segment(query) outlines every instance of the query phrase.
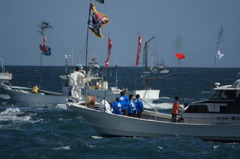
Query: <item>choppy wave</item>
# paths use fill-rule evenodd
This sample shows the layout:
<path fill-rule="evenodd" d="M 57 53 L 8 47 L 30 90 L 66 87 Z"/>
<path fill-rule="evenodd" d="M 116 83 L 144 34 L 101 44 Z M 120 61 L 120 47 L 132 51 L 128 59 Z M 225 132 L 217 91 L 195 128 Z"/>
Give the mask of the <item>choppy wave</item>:
<path fill-rule="evenodd" d="M 16 107 L 12 108 L 8 108 L 5 110 L 1 112 L 0 113 L 0 120 L 1 124 L 2 122 L 6 123 L 3 125 L 7 126 L 11 126 L 12 124 L 21 123 L 34 123 L 39 121 L 41 120 L 35 121 L 34 122 L 33 117 L 37 114 L 33 113 L 26 113 L 22 111 L 21 110 L 20 108 Z M 1 128 L 3 126 L 2 124 Z"/>
<path fill-rule="evenodd" d="M 71 149 L 70 146 L 61 146 L 63 147 L 53 148 L 56 150 L 70 150 Z"/>
<path fill-rule="evenodd" d="M 5 99 L 9 100 L 10 98 L 10 96 L 6 94 L 0 94 L 0 97 L 1 99 Z"/>

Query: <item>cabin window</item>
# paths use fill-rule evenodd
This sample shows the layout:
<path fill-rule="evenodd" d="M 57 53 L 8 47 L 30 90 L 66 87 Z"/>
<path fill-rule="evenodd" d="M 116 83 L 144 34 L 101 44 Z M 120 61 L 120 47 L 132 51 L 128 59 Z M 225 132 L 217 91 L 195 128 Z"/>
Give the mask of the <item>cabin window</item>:
<path fill-rule="evenodd" d="M 236 91 L 232 90 L 220 90 L 213 92 L 213 93 L 210 97 L 210 99 L 215 100 L 235 100 L 236 98 Z"/>
<path fill-rule="evenodd" d="M 240 114 L 240 107 L 236 106 L 220 106 L 220 113 L 226 114 L 224 113 L 229 114 Z"/>
<path fill-rule="evenodd" d="M 203 105 L 190 105 L 186 111 L 184 112 L 187 113 L 209 113 L 208 108 L 207 106 Z"/>

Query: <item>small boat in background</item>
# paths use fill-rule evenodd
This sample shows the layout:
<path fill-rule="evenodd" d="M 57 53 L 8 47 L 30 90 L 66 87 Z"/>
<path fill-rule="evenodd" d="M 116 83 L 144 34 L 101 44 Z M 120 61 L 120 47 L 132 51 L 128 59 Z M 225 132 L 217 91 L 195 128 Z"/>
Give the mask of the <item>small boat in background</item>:
<path fill-rule="evenodd" d="M 0 58 L 1 62 L 1 66 L 0 79 L 0 87 L 2 83 L 9 83 L 10 80 L 12 80 L 12 74 L 7 72 L 6 71 L 4 65 L 3 60 L 4 59 Z"/>
<path fill-rule="evenodd" d="M 169 71 L 165 65 L 163 64 L 165 63 L 159 64 L 161 63 L 158 63 L 156 64 L 152 67 L 150 69 L 152 73 L 169 73 Z"/>
<path fill-rule="evenodd" d="M 50 106 L 58 104 L 66 104 L 68 96 L 68 85 L 63 85 L 63 92 L 61 93 L 53 92 L 44 90 L 40 90 L 37 86 L 32 87 L 34 88 L 18 86 L 13 86 L 10 82 L 13 78 L 12 73 L 7 73 L 3 64 L 3 60 L 1 60 L 2 62 L 2 71 L 0 74 L 0 86 L 10 98 L 12 100 L 19 104 L 25 105 L 28 106 Z M 63 79 L 63 83 L 67 83 L 65 80 L 67 79 Z"/>

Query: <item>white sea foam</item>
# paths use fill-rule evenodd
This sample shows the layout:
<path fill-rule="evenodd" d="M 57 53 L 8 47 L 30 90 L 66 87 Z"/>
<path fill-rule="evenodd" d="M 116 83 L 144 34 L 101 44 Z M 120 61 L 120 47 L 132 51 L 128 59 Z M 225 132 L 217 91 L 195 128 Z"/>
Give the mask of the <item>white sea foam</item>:
<path fill-rule="evenodd" d="M 158 149 L 163 150 L 163 147 L 159 146 L 158 145 Z"/>
<path fill-rule="evenodd" d="M 213 146 L 214 150 L 218 149 L 220 146 L 221 145 L 215 145 Z"/>
<path fill-rule="evenodd" d="M 70 146 L 61 146 L 63 147 L 53 148 L 56 150 L 70 150 L 71 149 Z"/>
<path fill-rule="evenodd" d="M 161 97 L 158 99 L 172 99 L 169 97 Z"/>
<path fill-rule="evenodd" d="M 98 136 L 91 136 L 91 138 L 96 139 L 102 139 L 104 137 Z"/>
<path fill-rule="evenodd" d="M 57 108 L 66 110 L 68 107 L 66 104 L 57 104 L 56 107 Z"/>
<path fill-rule="evenodd" d="M 10 96 L 6 94 L 0 94 L 0 98 L 5 99 L 10 99 Z"/>
<path fill-rule="evenodd" d="M 20 122 L 33 122 L 32 120 L 32 116 L 35 114 L 30 114 L 24 115 L 24 111 L 23 113 L 19 108 L 8 108 L 4 111 L 0 112 L 0 121 L 5 121 Z"/>

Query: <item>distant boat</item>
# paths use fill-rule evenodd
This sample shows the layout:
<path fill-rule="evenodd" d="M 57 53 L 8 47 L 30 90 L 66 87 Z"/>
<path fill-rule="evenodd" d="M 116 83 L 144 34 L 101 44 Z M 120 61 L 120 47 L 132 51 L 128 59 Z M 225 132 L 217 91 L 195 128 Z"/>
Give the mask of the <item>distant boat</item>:
<path fill-rule="evenodd" d="M 216 83 L 216 88 L 213 89 L 214 93 L 210 96 L 209 100 L 193 103 L 188 106 L 182 116 L 178 116 L 177 122 L 170 122 L 171 118 L 170 114 L 161 113 L 154 111 L 144 111 L 141 118 L 132 117 L 105 112 L 99 110 L 97 105 L 90 107 L 83 105 L 85 104 L 68 103 L 69 107 L 80 114 L 96 131 L 96 132 L 102 136 L 114 136 L 137 137 L 155 137 L 178 136 L 186 136 L 195 137 L 206 140 L 210 140 L 234 142 L 240 142 L 240 97 L 239 93 L 240 87 L 240 78 L 231 85 L 220 86 Z"/>
<path fill-rule="evenodd" d="M 11 79 L 12 81 L 12 74 L 5 71 L 5 69 L 2 61 L 2 71 L 0 74 L 0 88 L 4 89 L 7 95 L 8 94 L 9 95 L 11 100 L 15 101 L 19 104 L 27 105 L 28 106 L 48 106 L 52 105 L 65 103 L 67 102 L 68 94 L 66 91 L 68 90 L 68 86 L 63 86 L 64 93 L 60 93 L 52 92 L 44 90 L 39 90 L 38 92 L 34 92 L 34 88 L 25 87 L 17 86 L 12 86 L 10 82 Z"/>
<path fill-rule="evenodd" d="M 164 61 L 163 61 L 160 63 L 153 64 L 155 65 L 150 68 L 151 72 L 156 73 L 169 73 L 169 69 L 167 69 L 166 64 L 165 66 Z"/>
<path fill-rule="evenodd" d="M 4 89 L 7 95 L 8 94 L 9 95 L 11 100 L 15 101 L 16 103 L 28 106 L 50 106 L 58 104 L 66 104 L 68 96 L 68 87 L 67 85 L 63 85 L 63 93 L 60 93 L 43 90 L 37 90 L 37 88 L 36 86 L 32 88 L 19 86 L 13 86 L 11 85 L 10 80 L 12 80 L 12 75 L 11 73 L 3 72 L 3 70 L 0 74 L 0 88 Z M 2 67 L 3 68 L 4 68 L 3 64 Z M 65 83 L 67 82 L 62 82 Z"/>

